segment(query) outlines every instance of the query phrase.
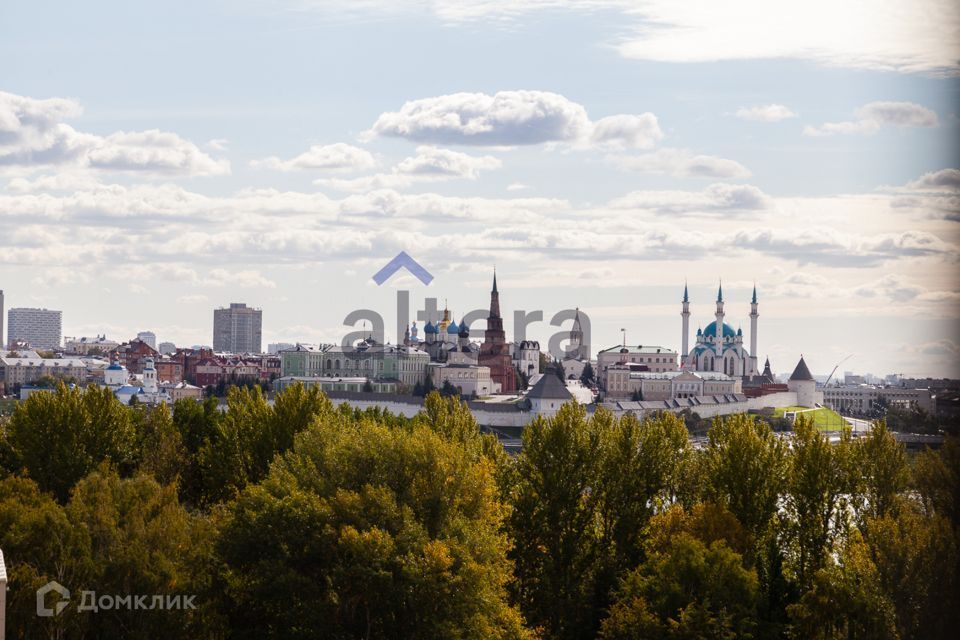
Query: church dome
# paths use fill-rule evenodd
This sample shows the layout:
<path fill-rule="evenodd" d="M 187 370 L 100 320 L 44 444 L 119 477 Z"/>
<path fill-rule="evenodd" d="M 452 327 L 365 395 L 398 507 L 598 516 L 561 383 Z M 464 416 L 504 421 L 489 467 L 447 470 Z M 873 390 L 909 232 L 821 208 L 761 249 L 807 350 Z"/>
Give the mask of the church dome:
<path fill-rule="evenodd" d="M 429 320 L 423 330 L 425 334 L 434 334 L 438 333 L 438 329 Z"/>
<path fill-rule="evenodd" d="M 451 321 L 447 328 L 447 334 L 455 335 L 459 333 L 459 328 L 455 321 Z"/>
<path fill-rule="evenodd" d="M 731 326 L 724 322 L 722 328 L 723 338 L 735 338 L 736 333 Z M 715 321 L 707 325 L 703 330 L 703 335 L 708 336 L 715 336 L 717 330 Z"/>

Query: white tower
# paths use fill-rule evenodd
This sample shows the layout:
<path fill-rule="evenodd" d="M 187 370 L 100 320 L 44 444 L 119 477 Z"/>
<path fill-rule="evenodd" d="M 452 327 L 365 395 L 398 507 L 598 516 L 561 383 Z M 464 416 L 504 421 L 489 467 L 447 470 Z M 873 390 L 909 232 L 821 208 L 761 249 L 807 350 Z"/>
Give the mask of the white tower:
<path fill-rule="evenodd" d="M 156 369 L 154 367 L 154 359 L 149 357 L 145 361 L 145 365 L 143 371 L 143 388 L 144 392 L 154 394 L 158 392 L 157 375 Z"/>
<path fill-rule="evenodd" d="M 715 349 L 716 357 L 714 363 L 714 371 L 722 371 L 723 345 L 723 332 L 724 306 L 722 292 L 722 281 L 718 290 L 718 294 L 716 310 L 716 320 L 715 324 L 716 332 L 715 341 L 716 339 Z"/>
<path fill-rule="evenodd" d="M 689 346 L 688 342 L 689 332 L 689 318 L 690 316 L 688 291 L 687 284 L 685 283 L 681 314 L 682 320 L 681 355 L 681 368 L 685 365 L 689 352 Z"/>
<path fill-rule="evenodd" d="M 750 344 L 749 367 L 748 375 L 758 375 L 757 357 L 757 348 L 758 308 L 756 286 L 754 285 L 751 303 L 750 324 Z"/>

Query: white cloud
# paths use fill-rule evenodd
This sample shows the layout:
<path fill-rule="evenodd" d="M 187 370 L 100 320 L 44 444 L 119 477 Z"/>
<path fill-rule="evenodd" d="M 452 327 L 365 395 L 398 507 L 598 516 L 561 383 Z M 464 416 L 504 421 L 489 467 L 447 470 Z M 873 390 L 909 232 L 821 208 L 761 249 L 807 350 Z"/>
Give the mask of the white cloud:
<path fill-rule="evenodd" d="M 310 9 L 338 16 L 428 11 L 446 23 L 467 24 L 483 19 L 498 25 L 509 25 L 539 11 L 616 11 L 623 14 L 609 40 L 625 58 L 680 63 L 789 58 L 807 60 L 827 66 L 885 71 L 957 74 L 960 57 L 960 6 L 953 0 L 809 0 L 799 7 L 765 0 L 687 0 L 681 3 L 674 0 L 485 0 L 465 3 L 459 0 L 354 0 L 347 9 L 342 3 L 325 0 L 295 0 L 297 10 Z"/>
<path fill-rule="evenodd" d="M 371 169 L 376 166 L 376 160 L 372 154 L 364 149 L 343 143 L 336 143 L 328 145 L 314 145 L 307 151 L 289 160 L 282 160 L 276 156 L 272 156 L 260 161 L 254 161 L 250 164 L 256 167 L 260 166 L 270 169 L 282 171 L 309 170 L 342 171 L 359 171 Z"/>
<path fill-rule="evenodd" d="M 506 190 L 510 192 L 514 192 L 531 189 L 530 185 L 528 185 L 518 182 L 513 182 L 506 187 Z"/>
<path fill-rule="evenodd" d="M 187 295 L 180 296 L 176 299 L 178 304 L 195 304 L 204 303 L 208 301 L 208 297 L 203 294 L 189 294 Z"/>
<path fill-rule="evenodd" d="M 742 107 L 737 110 L 735 115 L 742 120 L 764 122 L 778 122 L 787 119 L 797 117 L 798 114 L 781 104 L 769 104 L 760 106 L 746 107 Z"/>
<path fill-rule="evenodd" d="M 727 213 L 733 211 L 752 211 L 765 209 L 771 206 L 771 199 L 758 188 L 751 185 L 714 184 L 699 192 L 681 191 L 636 191 L 611 201 L 609 206 L 615 209 L 633 209 L 646 210 L 661 214 L 696 214 Z"/>
<path fill-rule="evenodd" d="M 459 93 L 410 101 L 404 104 L 399 111 L 382 113 L 369 132 L 373 134 L 441 144 L 493 145 L 500 146 L 540 144 L 550 142 L 573 142 L 585 138 L 590 132 L 591 124 L 584 107 L 558 94 L 541 91 L 501 91 L 492 96 L 481 93 Z"/>
<path fill-rule="evenodd" d="M 594 144 L 624 149 L 651 149 L 664 137 L 655 114 L 645 113 L 640 115 L 618 115 L 602 118 L 594 123 L 591 140 Z"/>
<path fill-rule="evenodd" d="M 936 127 L 939 123 L 936 113 L 926 107 L 910 102 L 872 102 L 856 110 L 857 119 L 853 121 L 830 122 L 817 126 L 808 125 L 804 130 L 804 134 L 810 136 L 827 136 L 835 134 L 859 134 L 870 135 L 874 134 L 884 126 L 915 127 Z"/>
<path fill-rule="evenodd" d="M 200 176 L 229 174 L 230 166 L 227 160 L 213 158 L 199 149 L 195 144 L 172 133 L 151 130 L 142 132 L 118 132 L 105 137 L 78 131 L 61 120 L 81 115 L 82 109 L 76 101 L 60 98 L 42 100 L 0 92 L 0 167 L 7 166 L 33 168 L 64 165 L 109 171 L 136 172 L 143 174 Z"/>
<path fill-rule="evenodd" d="M 682 149 L 664 148 L 652 153 L 633 156 L 620 156 L 613 158 L 613 162 L 622 169 L 643 173 L 667 175 L 678 177 L 694 177 L 727 179 L 746 178 L 752 174 L 746 167 L 733 160 L 714 156 L 698 154 Z"/>
<path fill-rule="evenodd" d="M 316 180 L 317 184 L 345 191 L 359 192 L 380 189 L 402 189 L 417 183 L 434 182 L 455 179 L 477 180 L 481 171 L 497 169 L 502 166 L 501 161 L 493 156 L 476 156 L 425 145 L 417 148 L 415 156 L 407 157 L 392 168 L 391 172 L 349 179 L 326 179 Z"/>
<path fill-rule="evenodd" d="M 581 148 L 596 146 L 623 149 L 650 149 L 664 136 L 655 115 L 651 113 L 636 115 L 619 114 L 591 122 L 584 107 L 558 94 L 544 91 L 522 90 L 518 91 L 501 91 L 491 96 L 483 93 L 460 93 L 420 99 L 405 103 L 399 111 L 382 113 L 365 136 L 400 137 L 420 142 L 485 146 L 506 146 L 566 143 Z"/>

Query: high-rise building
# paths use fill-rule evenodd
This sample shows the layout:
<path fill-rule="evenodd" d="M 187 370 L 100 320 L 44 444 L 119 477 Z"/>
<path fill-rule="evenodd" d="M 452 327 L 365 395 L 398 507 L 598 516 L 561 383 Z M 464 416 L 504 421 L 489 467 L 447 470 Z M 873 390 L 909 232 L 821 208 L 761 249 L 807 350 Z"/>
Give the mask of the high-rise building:
<path fill-rule="evenodd" d="M 228 308 L 214 309 L 213 351 L 235 353 L 261 353 L 262 310 L 248 307 L 245 303 L 231 303 Z"/>
<path fill-rule="evenodd" d="M 4 348 L 6 344 L 4 340 L 4 297 L 3 290 L 0 290 L 0 349 Z"/>
<path fill-rule="evenodd" d="M 33 308 L 11 308 L 8 313 L 8 344 L 13 344 L 21 341 L 27 343 L 34 349 L 57 349 L 61 346 L 62 311 Z"/>
<path fill-rule="evenodd" d="M 163 355 L 168 355 L 176 353 L 176 347 L 175 343 L 169 342 L 161 342 L 157 348 L 158 352 Z"/>
<path fill-rule="evenodd" d="M 142 331 L 137 334 L 137 339 L 138 339 L 149 345 L 152 349 L 157 350 L 156 333 L 149 331 Z"/>

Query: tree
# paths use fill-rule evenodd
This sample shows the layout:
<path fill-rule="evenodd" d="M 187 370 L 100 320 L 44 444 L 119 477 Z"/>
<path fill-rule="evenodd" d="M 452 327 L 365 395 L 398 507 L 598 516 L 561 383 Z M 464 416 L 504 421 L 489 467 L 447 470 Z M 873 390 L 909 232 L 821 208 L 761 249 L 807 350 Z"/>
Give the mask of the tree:
<path fill-rule="evenodd" d="M 526 636 L 519 613 L 506 602 L 509 563 L 506 558 L 507 541 L 501 529 L 505 508 L 498 502 L 492 469 L 488 461 L 474 459 L 464 447 L 419 424 L 409 429 L 389 428 L 371 420 L 354 421 L 343 414 L 326 416 L 298 436 L 294 449 L 279 458 L 262 485 L 249 486 L 230 510 L 219 546 L 225 564 L 226 597 L 223 604 L 237 638 L 518 638 Z"/>
<path fill-rule="evenodd" d="M 74 484 L 104 461 L 115 463 L 122 472 L 131 473 L 135 461 L 136 439 L 128 411 L 115 397 L 109 389 L 91 386 L 84 390 L 69 389 L 60 382 L 55 392 L 34 394 L 19 404 L 10 421 L 9 442 L 23 467 L 44 491 L 52 491 L 58 500 L 65 503 Z"/>
<path fill-rule="evenodd" d="M 926 450 L 918 455 L 913 471 L 914 483 L 921 496 L 923 506 L 928 514 L 938 514 L 948 519 L 956 532 L 960 533 L 960 438 L 948 437 L 940 451 Z"/>
<path fill-rule="evenodd" d="M 672 638 L 726 638 L 751 636 L 757 626 L 757 602 L 758 586 L 756 574 L 743 566 L 742 557 L 720 539 L 708 544 L 687 532 L 680 532 L 670 538 L 663 548 L 653 548 L 644 563 L 625 577 L 618 591 L 616 600 L 602 626 L 600 637 L 606 640 Z"/>
<path fill-rule="evenodd" d="M 365 393 L 373 393 L 374 389 L 373 385 L 369 379 L 367 379 L 364 384 L 361 390 Z"/>
<path fill-rule="evenodd" d="M 511 556 L 515 563 L 515 595 L 527 619 L 535 626 L 543 626 L 549 637 L 560 638 L 586 637 L 596 631 L 600 614 L 595 604 L 598 557 L 604 551 L 597 542 L 597 490 L 601 450 L 601 432 L 609 420 L 610 413 L 603 413 L 587 421 L 584 407 L 568 402 L 551 419 L 537 418 L 523 431 L 523 448 L 515 463 L 511 502 L 513 506 L 508 522 L 508 529 L 514 542 Z"/>
<path fill-rule="evenodd" d="M 842 640 L 850 638 L 898 639 L 894 607 L 883 591 L 878 571 L 870 555 L 870 548 L 855 531 L 844 547 L 837 563 L 831 561 L 812 576 L 810 589 L 804 593 L 799 602 L 787 607 L 797 637 L 808 638 L 815 640 Z"/>
<path fill-rule="evenodd" d="M 148 409 L 143 413 L 137 431 L 140 439 L 139 448 L 140 470 L 151 475 L 161 485 L 177 484 L 188 468 L 189 460 L 186 449 L 183 444 L 183 438 L 172 418 L 169 408 L 164 402 L 154 407 Z"/>
<path fill-rule="evenodd" d="M 853 468 L 859 472 L 857 498 L 855 505 L 862 529 L 869 519 L 883 517 L 895 509 L 898 503 L 898 496 L 907 488 L 909 481 L 909 474 L 904 447 L 896 441 L 883 419 L 875 422 L 866 436 L 860 438 L 857 443 L 856 458 Z"/>
<path fill-rule="evenodd" d="M 743 414 L 739 414 L 716 420 L 708 433 L 708 444 L 702 455 L 703 489 L 707 498 L 730 510 L 757 540 L 761 538 L 775 513 L 786 470 L 786 448 L 784 443 L 774 435 L 766 423 Z"/>
<path fill-rule="evenodd" d="M 824 566 L 837 538 L 847 533 L 846 504 L 855 487 L 853 475 L 857 464 L 849 431 L 842 432 L 840 442 L 832 443 L 827 436 L 819 432 L 810 420 L 801 415 L 796 421 L 791 442 L 791 453 L 787 467 L 785 499 L 786 525 L 793 560 L 792 565 L 802 589 L 807 588 L 814 573 Z"/>
<path fill-rule="evenodd" d="M 460 392 L 458 388 L 453 385 L 449 380 L 445 380 L 440 390 L 440 395 L 446 397 L 459 396 Z"/>
<path fill-rule="evenodd" d="M 579 379 L 581 383 L 585 386 L 591 386 L 596 383 L 595 377 L 595 373 L 591 363 L 587 362 L 584 366 L 581 374 Z"/>

